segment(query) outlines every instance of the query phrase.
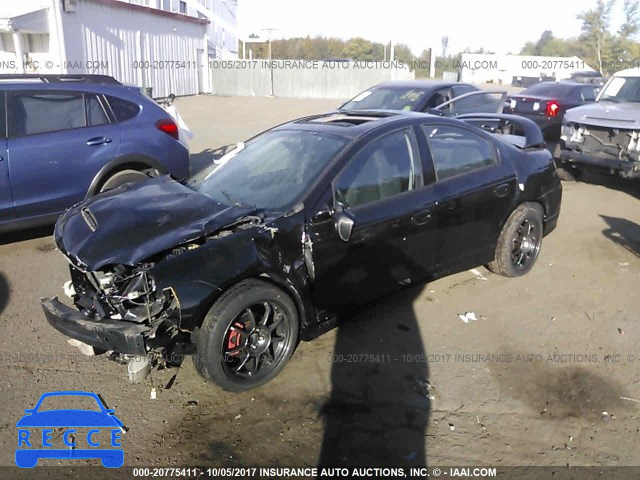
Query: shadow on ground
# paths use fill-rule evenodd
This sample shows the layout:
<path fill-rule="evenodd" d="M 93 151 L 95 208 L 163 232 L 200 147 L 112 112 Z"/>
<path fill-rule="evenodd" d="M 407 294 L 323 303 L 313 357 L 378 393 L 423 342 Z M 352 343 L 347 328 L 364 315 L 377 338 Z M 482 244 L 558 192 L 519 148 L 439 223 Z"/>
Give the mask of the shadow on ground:
<path fill-rule="evenodd" d="M 379 301 L 355 317 L 339 325 L 332 359 L 331 395 L 320 411 L 324 421 L 324 432 L 319 467 L 378 466 L 427 466 L 425 437 L 430 408 L 428 388 L 428 368 L 425 352 L 412 303 L 420 293 L 422 288 L 415 287 Z"/>
<path fill-rule="evenodd" d="M 48 225 L 29 229 L 11 232 L 0 234 L 0 245 L 8 244 L 18 242 L 49 236 L 53 235 L 53 225 Z"/>
<path fill-rule="evenodd" d="M 609 227 L 608 229 L 603 230 L 603 235 L 614 242 L 620 245 L 635 255 L 640 257 L 640 226 L 634 222 L 626 219 L 602 215 L 599 216 L 606 222 Z"/>
<path fill-rule="evenodd" d="M 0 271 L 0 315 L 2 313 L 9 303 L 10 293 L 9 283 L 5 275 Z"/>
<path fill-rule="evenodd" d="M 640 179 L 626 179 L 611 175 L 604 175 L 588 171 L 585 171 L 580 178 L 580 182 L 601 186 L 623 192 L 635 198 L 640 200 Z"/>

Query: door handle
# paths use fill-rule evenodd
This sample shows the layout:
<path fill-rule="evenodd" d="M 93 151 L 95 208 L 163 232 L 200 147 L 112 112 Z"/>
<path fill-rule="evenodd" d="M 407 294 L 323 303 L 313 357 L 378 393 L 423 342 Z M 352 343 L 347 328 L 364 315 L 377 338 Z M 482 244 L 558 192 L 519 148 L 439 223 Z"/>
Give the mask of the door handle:
<path fill-rule="evenodd" d="M 432 216 L 431 212 L 429 210 L 425 210 L 414 214 L 411 218 L 411 222 L 419 226 L 427 224 L 431 220 Z"/>
<path fill-rule="evenodd" d="M 86 145 L 89 146 L 93 146 L 107 144 L 112 142 L 112 139 L 107 137 L 95 137 L 88 140 L 87 139 Z"/>
<path fill-rule="evenodd" d="M 494 194 L 498 197 L 504 197 L 509 194 L 510 187 L 508 183 L 504 183 L 499 185 L 494 188 Z"/>

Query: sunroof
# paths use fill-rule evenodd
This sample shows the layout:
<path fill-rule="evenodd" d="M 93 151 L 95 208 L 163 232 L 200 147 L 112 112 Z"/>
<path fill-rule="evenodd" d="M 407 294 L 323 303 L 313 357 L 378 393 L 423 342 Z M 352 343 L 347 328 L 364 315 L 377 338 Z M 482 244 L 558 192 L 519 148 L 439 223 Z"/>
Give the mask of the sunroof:
<path fill-rule="evenodd" d="M 363 116 L 347 115 L 338 113 L 336 114 L 328 115 L 315 118 L 309 121 L 311 123 L 320 123 L 336 125 L 351 126 L 358 125 L 381 118 L 376 116 Z"/>

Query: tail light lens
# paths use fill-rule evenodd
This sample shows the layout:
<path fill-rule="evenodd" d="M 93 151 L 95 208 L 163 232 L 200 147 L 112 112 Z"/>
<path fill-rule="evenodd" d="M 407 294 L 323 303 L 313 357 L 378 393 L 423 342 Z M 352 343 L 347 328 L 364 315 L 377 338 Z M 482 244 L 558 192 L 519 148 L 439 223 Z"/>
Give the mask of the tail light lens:
<path fill-rule="evenodd" d="M 559 112 L 560 106 L 557 100 L 552 100 L 548 102 L 547 101 L 546 110 L 546 115 L 549 116 L 553 117 L 557 116 L 558 112 Z"/>
<path fill-rule="evenodd" d="M 156 122 L 156 128 L 169 135 L 179 141 L 179 134 L 178 127 L 175 122 L 170 119 L 163 119 Z"/>

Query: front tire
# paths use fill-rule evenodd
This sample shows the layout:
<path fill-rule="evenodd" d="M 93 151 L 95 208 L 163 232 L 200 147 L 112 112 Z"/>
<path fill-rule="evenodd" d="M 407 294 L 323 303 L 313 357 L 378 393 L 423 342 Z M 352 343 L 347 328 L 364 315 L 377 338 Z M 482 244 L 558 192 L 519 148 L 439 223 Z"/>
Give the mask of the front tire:
<path fill-rule="evenodd" d="M 255 388 L 266 383 L 272 379 L 282 370 L 294 351 L 298 341 L 299 327 L 299 319 L 296 307 L 289 295 L 279 288 L 269 283 L 258 280 L 246 280 L 232 287 L 216 301 L 209 311 L 196 335 L 197 353 L 193 356 L 196 369 L 204 378 L 215 383 L 227 391 L 240 392 Z"/>
<path fill-rule="evenodd" d="M 517 207 L 512 213 L 503 227 L 497 243 L 494 260 L 487 267 L 494 273 L 508 277 L 522 276 L 530 271 L 537 260 L 542 243 L 543 233 L 543 212 L 540 204 L 526 203 Z"/>
<path fill-rule="evenodd" d="M 102 193 L 116 188 L 127 183 L 134 183 L 149 179 L 150 177 L 143 172 L 131 169 L 125 169 L 127 170 L 122 170 L 112 175 L 103 182 L 98 190 L 98 193 Z"/>

